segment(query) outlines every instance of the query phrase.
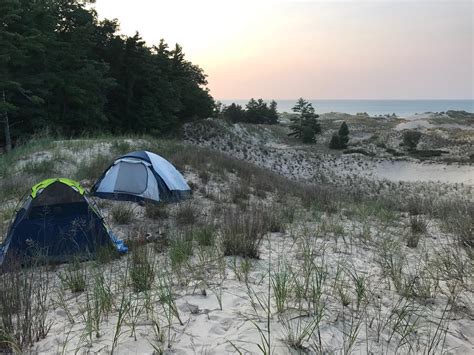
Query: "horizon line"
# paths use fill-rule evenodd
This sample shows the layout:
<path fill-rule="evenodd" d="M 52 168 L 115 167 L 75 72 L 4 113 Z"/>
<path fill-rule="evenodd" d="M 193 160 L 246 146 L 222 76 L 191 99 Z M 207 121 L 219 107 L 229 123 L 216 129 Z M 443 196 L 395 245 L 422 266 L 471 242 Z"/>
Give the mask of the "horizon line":
<path fill-rule="evenodd" d="M 356 98 L 352 99 L 342 98 L 305 98 L 305 100 L 333 101 L 474 101 L 474 98 L 439 98 L 433 99 L 429 98 L 405 99 L 401 98 L 391 99 L 365 98 Z M 230 101 L 234 100 L 239 101 L 255 99 L 261 99 L 256 96 L 255 97 L 243 98 L 215 98 L 216 101 Z M 296 98 L 260 98 L 267 101 L 272 101 L 270 100 L 281 101 L 297 101 L 300 97 Z"/>

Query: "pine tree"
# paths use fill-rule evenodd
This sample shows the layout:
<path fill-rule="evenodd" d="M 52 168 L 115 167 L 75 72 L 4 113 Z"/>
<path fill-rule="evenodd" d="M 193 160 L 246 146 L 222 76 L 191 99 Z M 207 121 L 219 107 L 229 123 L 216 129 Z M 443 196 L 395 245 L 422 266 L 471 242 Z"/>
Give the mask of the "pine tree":
<path fill-rule="evenodd" d="M 8 151 L 14 141 L 21 136 L 26 136 L 49 127 L 55 132 L 76 135 L 85 132 L 112 131 L 116 133 L 132 132 L 136 133 L 167 134 L 177 130 L 182 123 L 199 118 L 210 117 L 214 111 L 214 101 L 206 88 L 207 80 L 203 70 L 186 59 L 182 48 L 177 44 L 170 50 L 163 39 L 157 46 L 148 47 L 138 33 L 133 36 L 124 36 L 117 33 L 120 24 L 115 20 L 98 20 L 97 13 L 89 5 L 93 0 L 0 0 L 0 120 L 2 135 L 0 141 Z"/>
<path fill-rule="evenodd" d="M 246 117 L 245 121 L 249 123 L 260 124 L 277 124 L 278 122 L 277 104 L 275 101 L 271 101 L 269 106 L 262 98 L 256 100 L 252 97 L 246 105 L 245 116 Z"/>
<path fill-rule="evenodd" d="M 315 142 L 315 136 L 321 132 L 321 128 L 319 123 L 316 119 L 320 116 L 316 114 L 312 104 L 308 102 L 302 98 L 300 98 L 295 105 L 292 110 L 299 115 L 291 118 L 290 128 L 291 132 L 288 134 L 290 137 L 294 137 L 301 140 L 305 143 L 310 143 Z"/>
<path fill-rule="evenodd" d="M 278 123 L 278 119 L 277 102 L 273 100 L 270 103 L 268 113 L 268 124 L 276 124 Z"/>
<path fill-rule="evenodd" d="M 341 145 L 344 149 L 348 147 L 347 146 L 349 141 L 349 130 L 347 125 L 345 121 L 343 121 L 339 129 L 338 133 L 340 138 L 341 144 Z"/>
<path fill-rule="evenodd" d="M 333 135 L 329 144 L 330 149 L 343 149 L 347 148 L 349 140 L 349 130 L 347 125 L 345 121 L 343 121 L 339 129 L 337 134 L 333 134 Z"/>
<path fill-rule="evenodd" d="M 333 134 L 330 141 L 329 146 L 330 149 L 341 149 L 341 144 L 340 136 L 337 134 Z"/>
<path fill-rule="evenodd" d="M 224 108 L 223 113 L 224 118 L 225 118 L 229 120 L 233 123 L 242 122 L 245 120 L 245 112 L 241 105 L 240 105 L 233 103 L 232 104 Z"/>
<path fill-rule="evenodd" d="M 45 49 L 45 43 L 48 42 L 48 37 L 36 31 L 35 26 L 38 17 L 47 23 L 50 17 L 45 16 L 41 6 L 35 2 L 23 2 L 16 0 L 5 0 L 0 3 L 0 46 L 0 121 L 3 125 L 5 146 L 6 151 L 11 150 L 12 146 L 13 127 L 20 123 L 18 116 L 22 117 L 22 125 L 27 127 L 35 124 L 28 117 L 32 110 L 36 110 L 36 105 L 43 103 L 44 99 L 37 94 L 44 93 L 44 76 L 38 75 L 37 71 L 42 69 L 41 64 L 37 65 L 38 57 Z M 38 116 L 36 122 L 40 121 Z"/>
<path fill-rule="evenodd" d="M 0 48 L 2 49 L 0 53 L 0 112 L 1 122 L 3 126 L 5 144 L 5 148 L 7 152 L 12 149 L 11 134 L 10 118 L 9 116 L 17 107 L 7 100 L 7 93 L 12 86 L 19 86 L 19 83 L 11 80 L 8 68 L 12 58 L 19 50 L 18 46 L 20 43 L 14 40 L 19 39 L 16 35 L 9 27 L 20 18 L 20 8 L 17 0 L 6 0 L 1 2 L 0 3 L 0 24 L 3 24 L 0 28 Z"/>

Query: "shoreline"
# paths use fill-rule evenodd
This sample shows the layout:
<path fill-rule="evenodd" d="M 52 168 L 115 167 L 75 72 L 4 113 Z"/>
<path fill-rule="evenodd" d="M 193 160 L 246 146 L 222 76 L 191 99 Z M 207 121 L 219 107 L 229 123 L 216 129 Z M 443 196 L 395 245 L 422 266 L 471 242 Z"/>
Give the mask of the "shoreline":
<path fill-rule="evenodd" d="M 457 100 L 442 99 L 438 100 L 341 100 L 336 99 L 328 100 L 308 99 L 308 102 L 312 103 L 317 113 L 321 114 L 338 113 L 346 113 L 352 115 L 356 115 L 359 113 L 367 113 L 372 117 L 386 116 L 394 113 L 399 117 L 403 117 L 421 115 L 428 113 L 432 113 L 452 111 L 465 111 L 469 113 L 474 113 L 474 99 L 468 100 L 461 99 Z M 292 114 L 291 108 L 296 104 L 296 99 L 292 100 L 285 99 L 281 100 L 275 100 L 278 104 L 277 109 L 280 114 Z M 228 105 L 234 102 L 243 106 L 248 102 L 248 99 L 241 99 L 237 100 L 229 99 L 217 100 L 222 103 Z M 263 99 L 268 103 L 272 99 Z"/>

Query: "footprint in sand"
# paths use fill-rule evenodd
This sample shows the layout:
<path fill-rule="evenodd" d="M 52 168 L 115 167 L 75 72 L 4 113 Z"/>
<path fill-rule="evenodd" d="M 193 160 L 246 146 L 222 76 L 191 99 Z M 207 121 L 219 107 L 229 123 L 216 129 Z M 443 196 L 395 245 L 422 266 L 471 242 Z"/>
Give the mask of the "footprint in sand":
<path fill-rule="evenodd" d="M 223 335 L 228 331 L 233 323 L 233 322 L 232 318 L 225 318 L 215 317 L 215 319 L 216 320 L 212 319 L 213 321 L 217 321 L 218 323 L 212 326 L 209 330 L 209 334 Z"/>

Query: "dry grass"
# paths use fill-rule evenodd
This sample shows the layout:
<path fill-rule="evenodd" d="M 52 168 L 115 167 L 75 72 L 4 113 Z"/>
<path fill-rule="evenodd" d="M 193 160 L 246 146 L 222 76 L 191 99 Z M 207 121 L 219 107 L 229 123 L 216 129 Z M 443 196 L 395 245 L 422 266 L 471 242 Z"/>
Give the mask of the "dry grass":
<path fill-rule="evenodd" d="M 80 161 L 75 170 L 74 177 L 78 181 L 86 179 L 95 182 L 105 171 L 113 162 L 113 156 L 110 154 L 101 154 L 96 156 Z"/>
<path fill-rule="evenodd" d="M 147 203 L 145 206 L 145 215 L 146 217 L 151 219 L 158 220 L 165 219 L 169 217 L 169 212 L 167 207 L 165 204 L 161 204 Z"/>
<path fill-rule="evenodd" d="M 375 195 L 356 187 L 350 190 L 329 185 L 308 185 L 215 152 L 171 141 L 149 142 L 144 147 L 158 152 L 218 190 L 225 198 L 210 198 L 205 194 L 197 194 L 193 200 L 173 206 L 145 205 L 145 218 L 116 202 L 110 210 L 110 218 L 136 240 L 127 258 L 116 259 L 108 255 L 75 268 L 61 267 L 49 271 L 53 278 L 63 275 L 64 283 L 56 282 L 54 287 L 43 278 L 22 278 L 37 269 L 28 269 L 0 280 L 3 292 L 0 297 L 2 351 L 27 351 L 34 341 L 47 335 L 49 320 L 62 329 L 81 329 L 81 333 L 55 334 L 63 343 L 58 351 L 99 351 L 104 345 L 116 352 L 122 343 L 146 341 L 154 344 L 155 351 L 180 351 L 181 341 L 201 342 L 188 328 L 202 315 L 201 304 L 191 312 L 184 311 L 183 301 L 195 298 L 217 301 L 214 308 L 209 307 L 209 320 L 223 312 L 232 311 L 232 317 L 245 331 L 237 335 L 246 342 L 252 329 L 262 341 L 258 344 L 234 342 L 237 349 L 251 352 L 286 345 L 291 352 L 340 353 L 362 352 L 439 353 L 449 351 L 448 344 L 465 341 L 448 331 L 452 321 L 456 329 L 471 322 L 467 316 L 472 306 L 472 261 L 465 252 L 472 249 L 472 202 L 460 199 L 440 200 L 435 196 L 405 201 L 405 196 L 397 192 Z M 165 232 L 169 245 L 155 247 L 160 241 L 145 238 L 148 227 L 158 225 L 162 227 L 164 218 L 171 224 Z M 433 246 L 430 238 L 421 239 L 427 232 L 436 233 L 439 224 L 451 239 L 440 234 Z M 240 305 L 238 311 L 225 309 L 232 303 L 225 300 L 235 292 Z M 23 188 L 13 179 L 3 178 L 0 183 L 17 191 Z M 55 301 L 53 306 L 48 298 L 38 309 L 35 299 L 45 291 Z M 82 166 L 84 174 L 99 172 L 100 163 Z M 17 316 L 16 310 L 36 315 L 35 322 L 23 317 L 9 321 Z M 128 143 L 112 144 L 111 150 L 118 153 L 128 149 Z M 53 309 L 60 309 L 67 317 L 48 318 Z M 230 185 L 236 182 L 245 186 L 242 192 L 237 185 L 229 202 Z M 134 220 L 143 222 L 140 230 L 127 226 Z M 338 346 L 324 340 L 335 336 Z M 70 296 L 71 290 L 83 292 Z"/>
<path fill-rule="evenodd" d="M 175 218 L 176 222 L 178 226 L 188 226 L 196 224 L 198 222 L 199 214 L 197 209 L 195 205 L 194 206 L 192 202 L 185 202 L 187 203 L 182 203 L 178 205 Z"/>
<path fill-rule="evenodd" d="M 135 215 L 132 207 L 131 206 L 120 203 L 121 204 L 115 204 L 110 211 L 112 219 L 115 223 L 122 225 L 130 224 L 133 220 Z"/>
<path fill-rule="evenodd" d="M 225 256 L 229 255 L 246 257 L 251 258 L 258 258 L 260 254 L 260 246 L 264 238 L 272 229 L 276 229 L 274 222 L 269 214 L 265 211 L 265 207 L 261 205 L 251 205 L 245 212 L 232 208 L 228 209 L 224 214 L 221 226 L 221 239 Z"/>

